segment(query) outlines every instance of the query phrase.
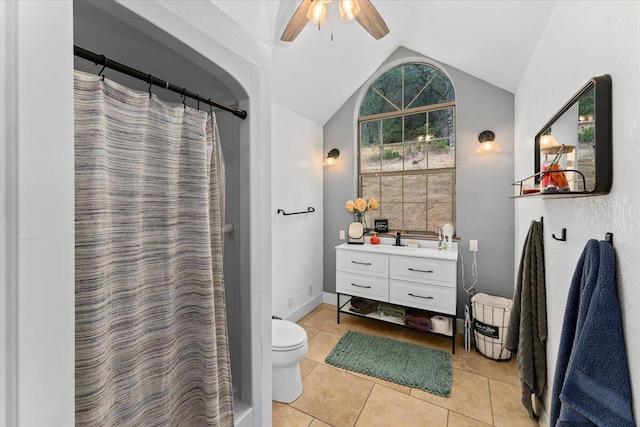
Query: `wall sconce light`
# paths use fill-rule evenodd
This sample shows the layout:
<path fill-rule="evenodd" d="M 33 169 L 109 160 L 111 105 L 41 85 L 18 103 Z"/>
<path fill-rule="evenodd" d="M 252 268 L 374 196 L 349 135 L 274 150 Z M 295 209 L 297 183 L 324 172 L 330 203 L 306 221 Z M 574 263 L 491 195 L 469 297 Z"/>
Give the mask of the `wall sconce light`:
<path fill-rule="evenodd" d="M 326 160 L 326 164 L 329 165 L 333 165 L 338 157 L 339 157 L 340 153 L 338 149 L 334 148 L 329 151 Z"/>
<path fill-rule="evenodd" d="M 476 153 L 492 153 L 497 152 L 501 150 L 500 146 L 495 142 L 495 133 L 489 130 L 485 130 L 478 135 L 478 139 L 481 145 L 476 151 Z"/>

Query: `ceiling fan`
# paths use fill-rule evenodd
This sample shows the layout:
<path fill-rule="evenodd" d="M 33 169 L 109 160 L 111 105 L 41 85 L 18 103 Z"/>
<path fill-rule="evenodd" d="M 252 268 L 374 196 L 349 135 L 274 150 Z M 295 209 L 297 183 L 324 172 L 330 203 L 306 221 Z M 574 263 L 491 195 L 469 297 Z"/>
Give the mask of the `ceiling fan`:
<path fill-rule="evenodd" d="M 369 0 L 337 0 L 341 18 L 344 22 L 355 18 L 363 27 L 368 32 L 376 39 L 380 39 L 389 33 L 389 29 L 379 13 Z M 334 0 L 304 0 L 298 8 L 290 20 L 281 37 L 282 41 L 289 42 L 293 41 L 310 20 L 319 25 L 325 22 L 328 7 Z"/>

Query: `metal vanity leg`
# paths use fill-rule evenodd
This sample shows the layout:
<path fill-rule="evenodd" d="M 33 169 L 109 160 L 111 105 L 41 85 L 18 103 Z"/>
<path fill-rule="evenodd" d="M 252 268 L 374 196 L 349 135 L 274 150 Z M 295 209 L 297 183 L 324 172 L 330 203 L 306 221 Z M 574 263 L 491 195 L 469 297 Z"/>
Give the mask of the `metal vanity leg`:
<path fill-rule="evenodd" d="M 337 310 L 337 324 L 340 324 L 340 293 L 336 293 L 337 302 L 336 306 Z"/>
<path fill-rule="evenodd" d="M 456 325 L 457 321 L 455 315 L 452 319 L 452 332 L 453 330 L 452 339 L 452 354 L 455 354 L 455 350 L 456 334 Z"/>

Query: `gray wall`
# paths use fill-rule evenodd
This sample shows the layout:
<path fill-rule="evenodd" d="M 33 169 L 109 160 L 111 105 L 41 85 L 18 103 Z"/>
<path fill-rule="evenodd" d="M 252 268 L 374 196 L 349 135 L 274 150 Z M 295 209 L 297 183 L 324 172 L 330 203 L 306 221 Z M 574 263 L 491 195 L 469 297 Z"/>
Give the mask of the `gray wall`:
<path fill-rule="evenodd" d="M 460 238 L 459 249 L 464 262 L 465 280 L 468 288 L 472 282 L 471 269 L 474 254 L 468 250 L 470 238 L 480 241 L 477 256 L 478 268 L 477 291 L 511 298 L 513 293 L 514 273 L 513 257 L 514 223 L 514 208 L 511 183 L 514 175 L 513 156 L 514 122 L 514 98 L 513 94 L 447 65 L 441 64 L 415 52 L 401 47 L 392 54 L 373 75 L 377 77 L 391 65 L 396 65 L 401 62 L 421 60 L 439 67 L 449 76 L 456 90 L 456 235 Z M 371 80 L 364 83 L 334 115 L 324 126 L 324 153 L 335 147 L 340 150 L 339 165 L 325 170 L 323 190 L 324 206 L 324 292 L 335 293 L 335 246 L 344 242 L 339 239 L 339 230 L 345 230 L 352 217 L 344 208 L 345 201 L 356 197 L 356 122 L 361 92 L 369 86 Z M 474 152 L 480 146 L 476 136 L 484 130 L 493 130 L 502 149 L 499 153 L 488 155 L 478 155 Z M 461 264 L 459 260 L 458 288 L 458 317 L 462 316 L 464 306 L 468 300 L 461 283 Z"/>

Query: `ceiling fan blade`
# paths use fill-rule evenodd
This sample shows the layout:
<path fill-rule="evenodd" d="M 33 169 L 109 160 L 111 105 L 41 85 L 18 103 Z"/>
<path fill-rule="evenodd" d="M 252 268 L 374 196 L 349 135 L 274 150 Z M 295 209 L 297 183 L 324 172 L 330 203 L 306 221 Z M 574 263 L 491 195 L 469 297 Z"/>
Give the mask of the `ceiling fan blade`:
<path fill-rule="evenodd" d="M 377 40 L 382 38 L 387 35 L 390 31 L 385 22 L 379 13 L 369 0 L 358 0 L 358 4 L 360 5 L 360 13 L 355 18 L 362 26 L 367 31 Z"/>
<path fill-rule="evenodd" d="M 304 0 L 298 8 L 290 20 L 281 37 L 281 41 L 290 42 L 294 40 L 306 25 L 309 22 L 306 16 L 312 2 L 311 0 Z"/>

